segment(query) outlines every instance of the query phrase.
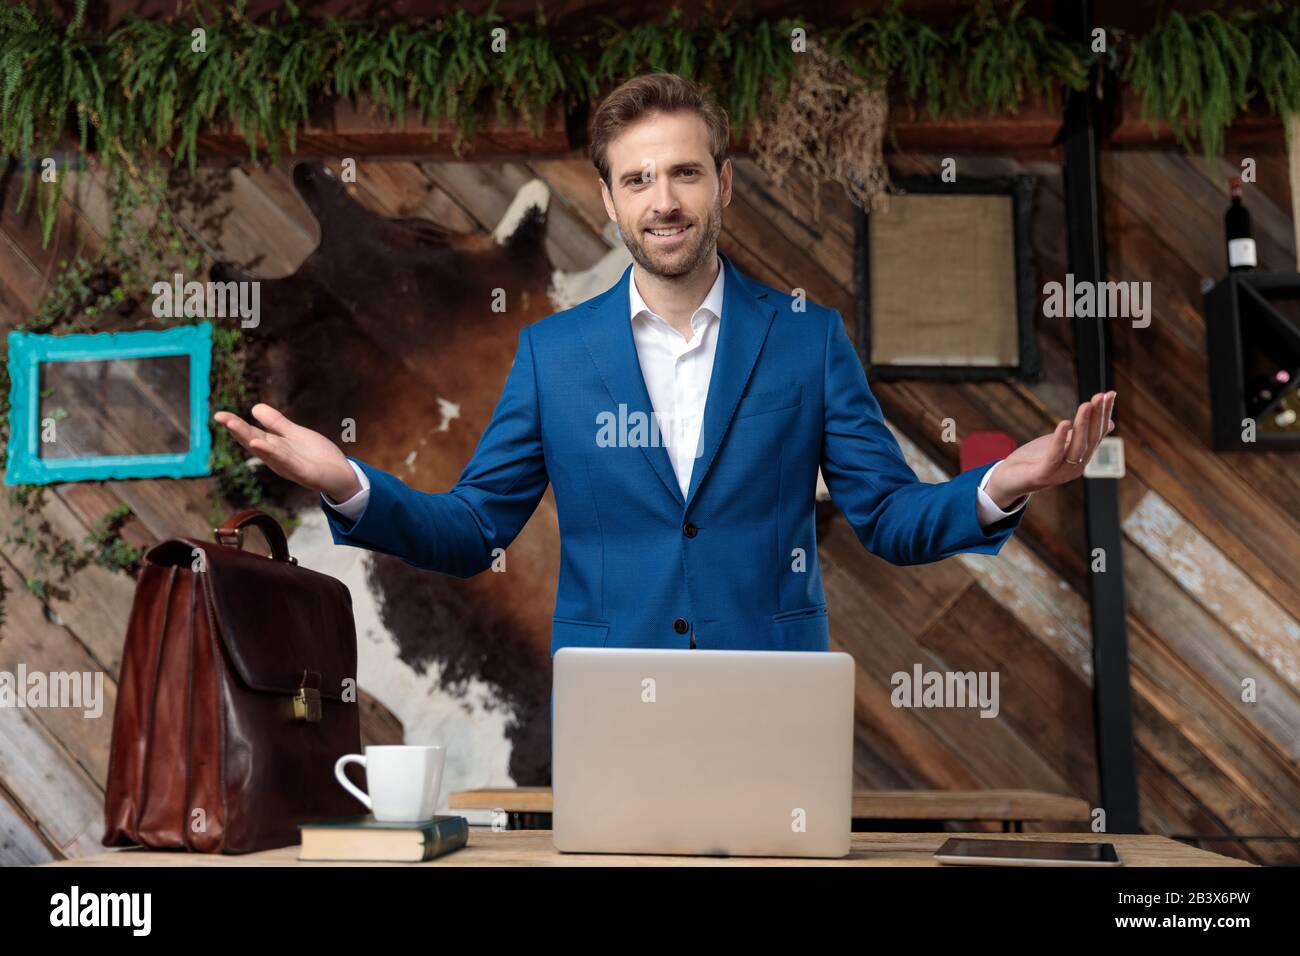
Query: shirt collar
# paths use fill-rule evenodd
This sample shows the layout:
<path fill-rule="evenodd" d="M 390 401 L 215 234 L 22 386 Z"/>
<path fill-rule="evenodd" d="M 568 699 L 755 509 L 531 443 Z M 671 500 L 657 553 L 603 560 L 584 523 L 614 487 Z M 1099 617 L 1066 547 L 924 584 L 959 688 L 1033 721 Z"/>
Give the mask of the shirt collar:
<path fill-rule="evenodd" d="M 698 314 L 701 309 L 706 310 L 716 317 L 720 318 L 723 306 L 724 282 L 725 269 L 720 259 L 715 256 L 718 266 L 718 273 L 716 279 L 705 298 L 697 308 L 695 314 Z M 630 318 L 634 321 L 643 311 L 655 315 L 645 302 L 637 289 L 633 270 L 629 280 Z"/>

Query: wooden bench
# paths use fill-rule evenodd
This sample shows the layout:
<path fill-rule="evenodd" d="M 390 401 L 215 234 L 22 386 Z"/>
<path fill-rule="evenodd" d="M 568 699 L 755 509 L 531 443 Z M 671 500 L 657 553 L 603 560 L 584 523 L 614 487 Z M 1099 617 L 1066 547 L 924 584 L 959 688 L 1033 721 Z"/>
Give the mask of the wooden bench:
<path fill-rule="evenodd" d="M 1084 799 L 1030 790 L 981 790 L 959 791 L 897 790 L 860 790 L 854 792 L 852 814 L 854 832 L 889 830 L 927 831 L 935 829 L 935 821 L 1000 821 L 1004 832 L 1022 832 L 1024 822 L 1050 822 L 1086 826 L 1090 823 L 1090 808 Z M 479 810 L 498 811 L 506 814 L 506 829 L 551 829 L 552 788 L 542 786 L 523 786 L 452 791 L 449 796 L 449 811 Z"/>

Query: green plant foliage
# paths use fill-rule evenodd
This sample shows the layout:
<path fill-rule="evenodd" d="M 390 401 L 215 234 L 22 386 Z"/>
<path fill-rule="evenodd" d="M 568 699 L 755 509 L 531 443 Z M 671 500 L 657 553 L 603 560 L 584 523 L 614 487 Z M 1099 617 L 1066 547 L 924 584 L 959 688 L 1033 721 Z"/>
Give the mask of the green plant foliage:
<path fill-rule="evenodd" d="M 628 77 L 643 72 L 674 72 L 710 86 L 728 111 L 734 130 L 745 130 L 758 113 L 766 96 L 773 92 L 780 96 L 787 89 L 797 58 L 790 41 L 795 28 L 811 29 L 799 20 L 757 21 L 689 22 L 679 9 L 674 9 L 662 22 L 625 27 L 605 18 L 600 36 L 600 53 L 592 69 L 587 88 L 590 95 L 615 86 Z"/>
<path fill-rule="evenodd" d="M 946 98 L 945 79 L 955 68 L 951 61 L 951 48 L 948 39 L 923 21 L 907 16 L 902 12 L 900 0 L 896 0 L 882 14 L 861 16 L 833 40 L 831 50 L 868 84 L 877 88 L 895 81 L 913 103 L 924 103 L 930 115 L 939 115 L 952 100 Z"/>
<path fill-rule="evenodd" d="M 1212 10 L 1187 16 L 1173 11 L 1146 35 L 1132 39 L 1130 51 L 1118 68 L 1121 76 L 1141 97 L 1143 112 L 1153 127 L 1161 121 L 1168 123 L 1186 149 L 1198 142 L 1207 161 L 1221 153 L 1226 132 L 1254 97 L 1261 96 L 1269 111 L 1282 116 L 1300 111 L 1300 5 L 1273 1 L 1254 9 L 1234 8 L 1225 15 Z"/>
<path fill-rule="evenodd" d="M 1300 5 L 1273 3 L 1268 6 L 1263 15 L 1253 18 L 1248 27 L 1252 50 L 1252 74 L 1270 110 L 1277 115 L 1300 113 Z"/>
<path fill-rule="evenodd" d="M 859 18 L 839 36 L 833 50 L 871 84 L 895 83 L 907 98 L 933 116 L 958 113 L 1016 111 L 1029 96 L 1037 95 L 1052 103 L 1059 86 L 1084 89 L 1092 59 L 1061 39 L 1044 22 L 1023 14 L 1023 0 L 1010 4 L 981 0 L 946 34 L 903 12 L 900 0 L 896 0 L 882 14 Z"/>
<path fill-rule="evenodd" d="M 1246 107 L 1251 91 L 1251 38 L 1242 27 L 1248 22 L 1244 14 L 1236 13 L 1226 18 L 1210 11 L 1186 17 L 1175 10 L 1151 33 L 1136 40 L 1122 75 L 1142 97 L 1144 114 L 1155 124 L 1162 120 L 1170 124 L 1184 146 L 1190 142 L 1189 130 L 1194 129 L 1208 157 L 1221 150 L 1223 135 L 1235 116 Z"/>
<path fill-rule="evenodd" d="M 964 64 L 964 82 L 956 74 L 950 77 L 956 108 L 973 111 L 983 109 L 991 113 L 1015 111 L 1030 94 L 1041 96 L 1052 106 L 1058 88 L 1063 85 L 1076 89 L 1085 89 L 1088 75 L 1087 56 L 1054 35 L 1041 20 L 1023 15 L 1024 0 L 1008 5 L 982 0 L 958 25 L 951 40 L 958 62 Z"/>
<path fill-rule="evenodd" d="M 130 547 L 120 537 L 120 530 L 133 513 L 128 505 L 122 504 L 99 519 L 87 539 L 92 546 L 92 558 L 98 565 L 133 575 L 138 569 L 146 549 L 142 547 Z"/>
<path fill-rule="evenodd" d="M 244 1 L 200 9 L 201 42 L 193 36 L 194 24 L 128 17 L 105 35 L 86 28 L 82 0 L 64 27 L 22 5 L 0 8 L 0 145 L 25 158 L 48 152 L 75 128 L 84 151 L 94 135 L 103 161 L 164 151 L 194 169 L 199 134 L 210 127 L 230 128 L 246 141 L 251 159 L 264 150 L 275 160 L 309 122 L 313 109 L 334 100 L 365 98 L 381 117 L 404 125 L 408 111 L 434 130 L 448 129 L 459 152 L 489 113 L 504 121 L 512 111 L 538 132 L 548 111 L 586 103 L 630 75 L 647 70 L 675 71 L 708 83 L 728 109 L 737 132 L 745 131 L 774 95 L 783 95 L 799 59 L 792 42 L 796 28 L 827 47 L 867 84 L 891 84 L 929 114 L 1015 111 L 1031 96 L 1052 103 L 1059 88 L 1083 89 L 1092 67 L 1115 69 L 1139 93 L 1150 121 L 1171 123 L 1185 147 L 1198 140 L 1208 157 L 1221 150 L 1223 133 L 1257 91 L 1275 112 L 1300 108 L 1300 7 L 1275 0 L 1253 11 L 1170 13 L 1145 35 L 1123 39 L 1102 56 L 1063 40 L 1050 25 L 1024 12 L 1024 4 L 979 0 L 950 29 L 937 29 L 895 0 L 881 13 L 860 16 L 845 27 L 823 29 L 802 20 L 742 18 L 730 13 L 691 17 L 676 8 L 660 21 L 626 26 L 604 19 L 583 36 L 555 36 L 541 11 L 530 19 L 509 22 L 492 10 L 475 16 L 460 9 L 425 22 L 308 18 L 291 2 L 257 22 L 247 19 Z M 47 242 L 59 190 L 43 184 L 37 195 Z"/>

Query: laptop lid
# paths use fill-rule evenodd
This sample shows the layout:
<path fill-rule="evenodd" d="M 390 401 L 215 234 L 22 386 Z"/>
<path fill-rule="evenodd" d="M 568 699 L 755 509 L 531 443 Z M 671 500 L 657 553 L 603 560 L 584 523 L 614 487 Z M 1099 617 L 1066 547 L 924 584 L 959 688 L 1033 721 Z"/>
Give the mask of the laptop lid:
<path fill-rule="evenodd" d="M 553 658 L 553 842 L 560 851 L 834 857 L 848 854 L 851 833 L 854 661 L 842 652 L 807 652 L 564 647 Z"/>

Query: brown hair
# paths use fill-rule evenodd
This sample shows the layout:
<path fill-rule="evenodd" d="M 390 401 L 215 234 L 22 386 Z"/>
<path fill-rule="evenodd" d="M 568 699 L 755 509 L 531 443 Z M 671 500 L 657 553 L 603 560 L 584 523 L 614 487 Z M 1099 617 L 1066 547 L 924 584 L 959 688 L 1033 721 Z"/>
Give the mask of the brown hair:
<path fill-rule="evenodd" d="M 684 77 L 670 73 L 651 73 L 635 77 L 625 82 L 605 97 L 592 118 L 591 158 L 602 180 L 609 186 L 608 145 L 629 125 L 652 112 L 694 111 L 702 118 L 708 130 L 711 154 L 719 174 L 726 155 L 730 132 L 728 114 L 700 85 Z"/>

